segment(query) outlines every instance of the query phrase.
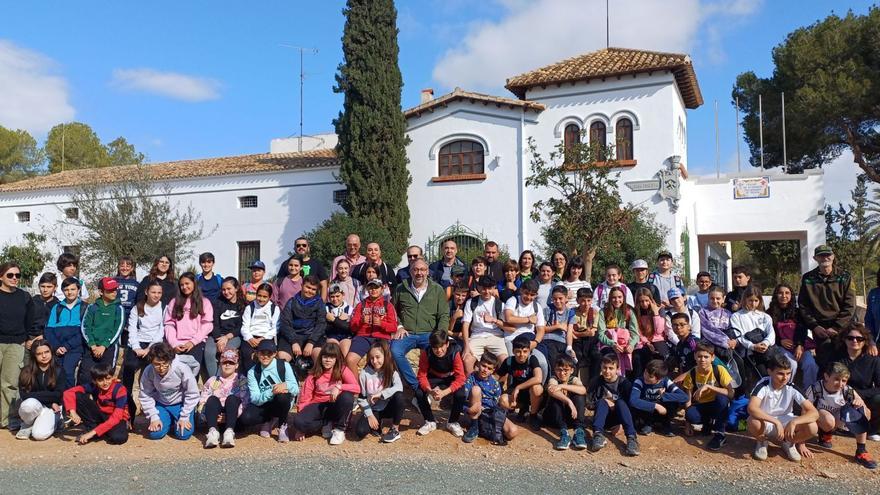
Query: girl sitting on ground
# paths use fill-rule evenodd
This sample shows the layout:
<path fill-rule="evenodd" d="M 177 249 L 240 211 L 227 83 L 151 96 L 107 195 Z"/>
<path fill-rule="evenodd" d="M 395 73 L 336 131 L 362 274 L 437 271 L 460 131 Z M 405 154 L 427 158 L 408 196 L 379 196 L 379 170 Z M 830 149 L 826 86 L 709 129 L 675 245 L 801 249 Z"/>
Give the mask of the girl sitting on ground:
<path fill-rule="evenodd" d="M 361 393 L 357 378 L 345 364 L 344 358 L 338 345 L 333 343 L 327 343 L 322 347 L 316 363 L 304 383 L 298 404 L 298 414 L 292 419 L 295 431 L 294 440 L 303 440 L 305 436 L 321 432 L 324 438 L 329 438 L 331 446 L 344 443 L 346 426 L 354 404 L 355 395 Z"/>
<path fill-rule="evenodd" d="M 62 395 L 66 387 L 66 376 L 62 368 L 55 363 L 49 343 L 44 339 L 37 339 L 32 344 L 30 351 L 30 359 L 21 371 L 19 379 L 19 391 L 21 402 L 19 413 L 22 423 L 20 430 L 16 433 L 16 439 L 24 439 L 45 440 L 52 436 L 56 430 L 62 423 L 61 406 L 63 402 Z"/>
<path fill-rule="evenodd" d="M 399 428 L 405 406 L 404 402 L 402 382 L 391 354 L 388 343 L 383 340 L 377 340 L 372 345 L 367 355 L 368 364 L 360 373 L 359 379 L 361 391 L 358 402 L 363 412 L 356 425 L 355 432 L 359 440 L 370 434 L 379 436 L 382 443 L 392 443 L 400 438 Z M 383 435 L 381 424 L 383 419 L 390 419 L 392 423 L 388 431 Z"/>
<path fill-rule="evenodd" d="M 220 368 L 218 374 L 209 378 L 204 384 L 201 394 L 198 410 L 203 414 L 208 431 L 204 446 L 206 448 L 214 448 L 220 444 L 220 433 L 218 429 L 219 417 L 223 416 L 225 425 L 222 442 L 222 447 L 235 447 L 235 429 L 237 420 L 249 403 L 249 391 L 246 377 L 238 372 L 239 354 L 236 349 L 229 348 L 222 352 L 220 358 Z"/>

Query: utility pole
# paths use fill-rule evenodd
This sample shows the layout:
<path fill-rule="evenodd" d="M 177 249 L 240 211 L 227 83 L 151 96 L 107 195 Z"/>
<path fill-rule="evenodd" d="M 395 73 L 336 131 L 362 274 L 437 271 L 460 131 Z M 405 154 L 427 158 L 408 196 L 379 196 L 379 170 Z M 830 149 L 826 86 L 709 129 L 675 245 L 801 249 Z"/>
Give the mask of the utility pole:
<path fill-rule="evenodd" d="M 760 158 L 760 163 L 763 172 L 764 166 L 764 160 L 763 137 L 763 122 L 762 101 L 762 97 L 759 93 L 759 136 Z"/>
<path fill-rule="evenodd" d="M 314 54 L 318 54 L 318 48 L 312 48 L 282 44 L 281 47 L 291 48 L 299 51 L 300 59 L 300 114 L 298 144 L 298 151 L 302 153 L 303 123 L 303 108 L 304 104 L 303 93 L 305 75 L 304 70 L 304 53 L 307 52 Z"/>
<path fill-rule="evenodd" d="M 609 4 L 609 0 L 606 0 L 606 49 L 611 47 L 610 46 L 610 19 Z"/>
<path fill-rule="evenodd" d="M 781 101 L 782 123 L 782 135 L 783 157 L 783 169 L 787 174 L 787 155 L 786 140 L 785 117 L 785 103 L 784 92 L 781 92 Z"/>

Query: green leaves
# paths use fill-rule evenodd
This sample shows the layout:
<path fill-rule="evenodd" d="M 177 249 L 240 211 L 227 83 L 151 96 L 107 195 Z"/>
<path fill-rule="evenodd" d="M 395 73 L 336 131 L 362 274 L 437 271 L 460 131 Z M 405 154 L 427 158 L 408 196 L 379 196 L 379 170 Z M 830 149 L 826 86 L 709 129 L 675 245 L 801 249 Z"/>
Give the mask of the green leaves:
<path fill-rule="evenodd" d="M 10 130 L 0 126 L 0 184 L 22 179 L 38 174 L 40 166 L 44 159 L 43 153 L 32 136 L 25 130 Z"/>
<path fill-rule="evenodd" d="M 19 264 L 22 273 L 23 281 L 22 286 L 25 287 L 31 285 L 34 278 L 39 275 L 46 265 L 53 257 L 50 253 L 43 251 L 43 245 L 46 240 L 45 234 L 29 233 L 24 233 L 24 244 L 6 245 L 0 251 L 0 259 L 5 260 L 13 260 Z"/>

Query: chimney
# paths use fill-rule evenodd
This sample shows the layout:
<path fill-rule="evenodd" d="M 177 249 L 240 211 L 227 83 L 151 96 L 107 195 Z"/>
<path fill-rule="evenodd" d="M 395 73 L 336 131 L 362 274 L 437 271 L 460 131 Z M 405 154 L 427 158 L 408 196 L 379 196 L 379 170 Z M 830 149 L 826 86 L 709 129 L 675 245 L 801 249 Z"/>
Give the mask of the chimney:
<path fill-rule="evenodd" d="M 421 94 L 420 103 L 423 104 L 431 101 L 434 97 L 434 93 L 432 88 L 427 88 L 422 90 L 421 89 Z"/>

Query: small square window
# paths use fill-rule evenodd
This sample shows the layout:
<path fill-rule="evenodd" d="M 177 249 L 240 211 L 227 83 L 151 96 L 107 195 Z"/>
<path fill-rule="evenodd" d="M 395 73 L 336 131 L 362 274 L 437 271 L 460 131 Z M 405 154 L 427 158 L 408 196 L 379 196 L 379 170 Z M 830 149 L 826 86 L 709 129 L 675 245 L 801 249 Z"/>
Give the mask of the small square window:
<path fill-rule="evenodd" d="M 67 208 L 65 211 L 65 215 L 67 219 L 75 220 L 79 218 L 79 212 L 78 208 L 72 207 L 74 208 Z"/>
<path fill-rule="evenodd" d="M 349 193 L 347 189 L 342 189 L 333 191 L 333 202 L 340 205 L 347 201 Z"/>
<path fill-rule="evenodd" d="M 20 223 L 26 223 L 30 222 L 30 212 L 28 211 L 21 211 L 16 213 L 17 217 L 17 221 Z"/>
<path fill-rule="evenodd" d="M 258 196 L 243 196 L 238 198 L 239 202 L 239 208 L 258 208 Z"/>

